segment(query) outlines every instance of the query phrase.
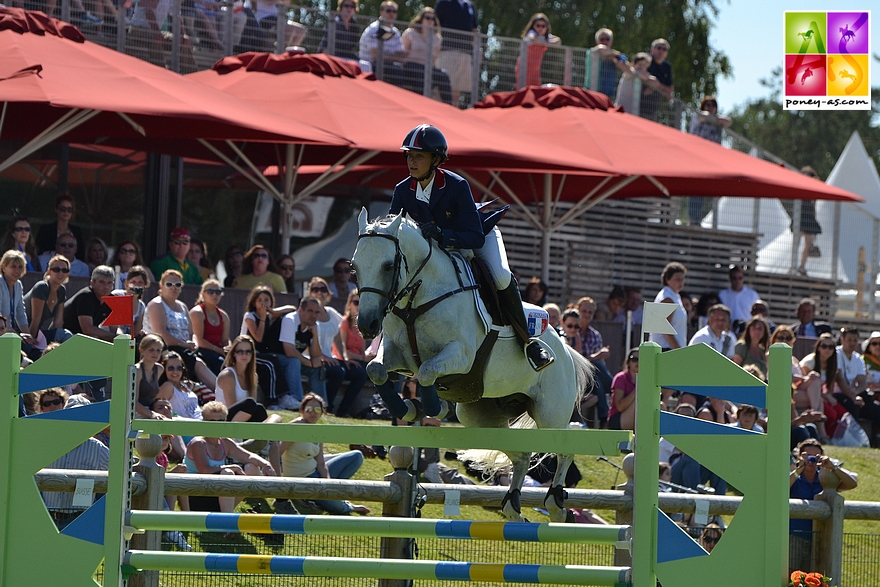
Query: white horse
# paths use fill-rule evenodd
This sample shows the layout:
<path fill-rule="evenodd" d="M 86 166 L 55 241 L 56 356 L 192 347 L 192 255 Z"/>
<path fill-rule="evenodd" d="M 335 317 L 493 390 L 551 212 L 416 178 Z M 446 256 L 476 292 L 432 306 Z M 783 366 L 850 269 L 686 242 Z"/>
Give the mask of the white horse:
<path fill-rule="evenodd" d="M 425 240 L 414 223 L 400 216 L 369 222 L 365 208 L 359 215 L 359 240 L 352 262 L 357 274 L 360 297 L 358 327 L 366 338 L 375 338 L 381 331 L 383 336 L 378 355 L 367 367 L 368 374 L 379 390 L 390 388 L 388 372 L 416 375 L 421 386 L 431 386 L 443 375 L 469 373 L 478 349 L 486 336 L 473 294 L 463 290 L 451 258 L 434 242 Z M 573 409 L 590 383 L 592 366 L 549 328 L 540 336 L 557 357 L 553 364 L 539 372 L 533 370 L 509 327 L 504 327 L 485 366 L 483 398 L 472 403 L 457 403 L 456 413 L 461 423 L 468 427 L 507 428 L 510 421 L 527 414 L 538 428 L 567 428 Z M 507 453 L 514 467 L 510 487 L 502 503 L 503 512 L 510 520 L 521 520 L 519 495 L 531 456 L 526 453 Z M 564 520 L 563 483 L 573 455 L 559 455 L 557 469 L 544 503 L 555 522 Z M 404 320 L 392 311 L 395 306 L 398 312 L 430 308 L 415 319 L 413 330 L 417 349 L 413 350 Z"/>

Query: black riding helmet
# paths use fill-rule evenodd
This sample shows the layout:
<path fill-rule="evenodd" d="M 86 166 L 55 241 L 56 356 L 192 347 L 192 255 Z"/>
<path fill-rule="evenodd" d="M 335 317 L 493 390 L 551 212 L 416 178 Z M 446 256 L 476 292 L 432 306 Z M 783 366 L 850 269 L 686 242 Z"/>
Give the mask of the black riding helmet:
<path fill-rule="evenodd" d="M 422 124 L 409 131 L 406 136 L 400 149 L 405 152 L 410 151 L 420 151 L 430 153 L 437 156 L 436 164 L 432 164 L 432 171 L 447 159 L 447 142 L 444 136 L 436 127 L 426 124 Z"/>

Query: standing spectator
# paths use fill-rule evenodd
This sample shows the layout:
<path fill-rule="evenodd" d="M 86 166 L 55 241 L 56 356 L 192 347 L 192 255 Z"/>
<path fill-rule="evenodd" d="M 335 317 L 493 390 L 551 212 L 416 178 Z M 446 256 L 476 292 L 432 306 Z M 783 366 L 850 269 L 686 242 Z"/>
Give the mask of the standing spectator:
<path fill-rule="evenodd" d="M 328 284 L 329 292 L 336 298 L 347 299 L 350 294 L 357 289 L 357 285 L 350 281 L 351 275 L 351 265 L 349 259 L 341 258 L 336 260 L 333 267 L 333 281 Z"/>
<path fill-rule="evenodd" d="M 857 481 L 854 475 L 829 459 L 824 453 L 822 445 L 814 439 L 809 439 L 800 443 L 797 448 L 797 465 L 789 474 L 790 492 L 790 499 L 814 500 L 823 488 L 819 480 L 819 469 L 831 470 L 840 482 L 838 490 L 842 491 L 857 488 Z M 811 568 L 812 536 L 812 520 L 791 518 L 790 522 L 789 561 L 790 573 L 795 570 Z"/>
<path fill-rule="evenodd" d="M 650 340 L 659 344 L 663 350 L 667 350 L 679 348 L 686 346 L 687 338 L 687 313 L 682 302 L 680 293 L 683 289 L 687 270 L 683 264 L 676 262 L 671 262 L 665 266 L 661 274 L 662 288 L 655 297 L 654 302 L 673 304 L 678 306 L 669 317 L 669 322 L 676 331 L 675 335 L 651 333 Z"/>
<path fill-rule="evenodd" d="M 167 270 L 174 270 L 183 276 L 183 283 L 189 285 L 201 285 L 203 281 L 197 266 L 186 259 L 190 251 L 191 234 L 187 228 L 177 227 L 170 234 L 168 245 L 169 253 L 165 256 L 152 262 L 151 269 L 154 275 L 162 276 Z"/>
<path fill-rule="evenodd" d="M 298 294 L 295 278 L 295 261 L 291 255 L 283 254 L 276 258 L 275 262 L 278 273 L 283 279 L 288 294 L 292 294 L 297 297 L 293 302 L 294 306 L 298 301 L 299 292 Z"/>
<path fill-rule="evenodd" d="M 825 334 L 831 334 L 831 325 L 827 323 L 815 321 L 816 302 L 810 298 L 804 298 L 799 301 L 797 312 L 798 322 L 790 325 L 790 327 L 798 337 L 810 337 L 815 338 Z"/>
<path fill-rule="evenodd" d="M 737 342 L 732 360 L 737 364 L 743 367 L 754 365 L 763 373 L 767 373 L 767 354 L 770 335 L 769 328 L 765 320 L 760 317 L 755 317 L 747 322 L 742 338 Z"/>
<path fill-rule="evenodd" d="M 649 92 L 656 91 L 664 94 L 669 93 L 668 88 L 660 83 L 657 78 L 649 73 L 648 69 L 652 61 L 652 57 L 648 53 L 640 52 L 634 55 L 632 65 L 627 64 L 618 84 L 615 105 L 623 107 L 624 111 L 633 114 L 642 115 L 638 110 L 641 103 L 641 97 Z M 621 62 L 617 61 L 614 65 L 621 66 Z M 638 88 L 635 80 L 639 81 Z"/>
<path fill-rule="evenodd" d="M 460 97 L 462 92 L 471 92 L 473 87 L 472 72 L 474 49 L 478 31 L 478 21 L 476 8 L 471 0 L 437 0 L 434 7 L 438 19 L 446 30 L 443 39 L 437 66 L 449 74 L 452 87 L 452 105 L 460 106 Z"/>
<path fill-rule="evenodd" d="M 669 51 L 669 44 L 667 40 L 660 38 L 653 41 L 651 45 L 652 61 L 648 68 L 648 72 L 657 78 L 658 82 L 667 90 L 661 93 L 670 100 L 674 90 L 673 76 L 671 65 L 666 59 Z M 656 121 L 660 103 L 660 92 L 649 88 L 647 92 L 642 94 L 640 105 L 640 116 Z"/>
<path fill-rule="evenodd" d="M 410 90 L 420 94 L 423 93 L 426 68 L 430 67 L 432 76 L 431 87 L 438 92 L 442 101 L 451 105 L 451 87 L 448 74 L 444 71 L 434 67 L 441 47 L 442 37 L 439 31 L 440 24 L 437 20 L 434 10 L 429 7 L 423 7 L 412 21 L 409 27 L 403 32 L 401 40 L 406 54 L 406 60 L 404 64 L 404 73 Z M 431 55 L 427 54 L 429 36 L 431 41 Z"/>
<path fill-rule="evenodd" d="M 345 313 L 340 328 L 340 343 L 337 357 L 342 359 L 349 375 L 350 382 L 339 406 L 334 414 L 339 417 L 350 417 L 349 409 L 358 396 L 367 378 L 365 369 L 368 362 L 373 359 L 374 355 L 368 355 L 365 342 L 357 326 L 357 318 L 359 311 L 359 294 L 355 289 L 348 297 Z M 361 376 L 360 371 L 364 371 Z"/>
<path fill-rule="evenodd" d="M 187 306 L 178 299 L 183 285 L 181 273 L 170 268 L 164 272 L 159 281 L 158 295 L 148 303 L 144 325 L 144 331 L 157 334 L 163 339 L 169 350 L 177 352 L 182 358 L 189 373 L 193 374 L 203 383 L 210 388 L 215 388 L 216 377 L 201 358 L 197 355 L 198 346 L 193 339 L 192 328 Z"/>
<path fill-rule="evenodd" d="M 611 385 L 612 395 L 607 428 L 615 430 L 634 430 L 635 414 L 635 401 L 636 383 L 639 367 L 639 350 L 636 346 L 630 350 L 624 364 L 623 370 L 615 375 Z"/>
<path fill-rule="evenodd" d="M 110 261 L 109 266 L 113 267 L 117 275 L 117 279 L 115 287 L 119 289 L 123 288 L 129 271 L 134 266 L 140 266 L 143 270 L 147 271 L 148 283 L 155 280 L 154 276 L 147 269 L 138 244 L 132 240 L 125 240 L 118 244 Z"/>
<path fill-rule="evenodd" d="M 603 344 L 603 340 L 600 333 L 590 326 L 596 306 L 594 300 L 588 297 L 583 297 L 578 300 L 577 304 L 580 320 L 579 336 L 582 347 L 582 353 L 593 365 L 596 369 L 594 373 L 594 384 L 598 399 L 597 408 L 597 414 L 600 428 L 605 428 L 608 416 L 608 401 L 607 397 L 611 390 L 612 377 L 605 363 L 610 355 L 610 349 Z"/>
<path fill-rule="evenodd" d="M 3 247 L 3 251 L 12 250 L 16 250 L 24 254 L 26 261 L 26 269 L 28 272 L 37 271 L 41 271 L 42 266 L 39 262 L 38 255 L 31 225 L 28 218 L 24 216 L 19 215 L 12 218 L 9 225 L 8 231 L 5 237 Z"/>
<path fill-rule="evenodd" d="M 318 52 L 327 53 L 346 60 L 358 61 L 358 45 L 361 32 L 360 28 L 352 19 L 359 10 L 359 0 L 337 0 L 337 13 L 332 22 L 325 26 Z M 333 47 L 329 46 L 331 25 L 334 29 L 334 36 Z"/>
<path fill-rule="evenodd" d="M 720 291 L 718 295 L 721 302 L 730 309 L 731 319 L 734 324 L 739 321 L 746 322 L 751 318 L 751 309 L 754 303 L 760 299 L 756 291 L 744 285 L 744 271 L 742 267 L 738 265 L 733 265 L 729 270 L 728 276 L 730 283 L 730 287 Z"/>
<path fill-rule="evenodd" d="M 70 275 L 76 277 L 87 277 L 91 274 L 87 264 L 77 258 L 78 247 L 76 238 L 71 232 L 66 232 L 58 235 L 54 250 L 44 253 L 39 256 L 39 261 L 41 266 L 47 266 L 51 258 L 57 254 L 65 256 L 70 262 Z"/>
<path fill-rule="evenodd" d="M 521 36 L 523 43 L 527 44 L 526 53 L 527 57 L 525 69 L 525 74 L 521 74 L 522 70 L 521 58 L 517 59 L 515 70 L 517 82 L 517 87 L 524 86 L 540 86 L 542 82 L 541 69 L 545 52 L 548 45 L 561 45 L 561 40 L 558 36 L 552 35 L 549 21 L 544 13 L 536 13 L 531 18 Z"/>
<path fill-rule="evenodd" d="M 274 267 L 270 253 L 263 245 L 256 244 L 244 255 L 242 273 L 234 282 L 235 288 L 252 289 L 259 285 L 266 285 L 272 288 L 275 293 L 287 293 L 286 286 L 281 276 L 272 271 Z"/>
<path fill-rule="evenodd" d="M 707 320 L 707 324 L 694 335 L 689 342 L 689 346 L 701 343 L 705 343 L 726 357 L 733 359 L 735 351 L 736 341 L 733 335 L 729 332 L 730 318 L 730 311 L 724 304 L 714 304 L 708 311 Z"/>
<path fill-rule="evenodd" d="M 194 339 L 198 347 L 198 354 L 215 375 L 219 375 L 224 363 L 230 339 L 230 319 L 228 314 L 218 306 L 224 293 L 217 279 L 210 278 L 202 284 L 201 291 L 196 303 L 189 311 L 189 315 L 192 326 Z"/>
<path fill-rule="evenodd" d="M 68 193 L 61 193 L 56 197 L 55 202 L 56 222 L 41 225 L 36 237 L 36 247 L 39 254 L 53 251 L 59 236 L 65 233 L 71 233 L 77 242 L 77 252 L 76 257 L 81 261 L 85 261 L 85 252 L 84 248 L 85 242 L 81 228 L 70 223 L 75 214 L 75 201 Z"/>
<path fill-rule="evenodd" d="M 629 73 L 630 69 L 625 55 L 618 51 L 612 49 L 613 39 L 613 32 L 607 28 L 601 28 L 595 34 L 596 45 L 587 52 L 586 64 L 585 81 L 589 89 L 603 93 L 614 101 L 615 95 L 615 88 L 618 69 L 624 73 Z"/>
<path fill-rule="evenodd" d="M 380 17 L 366 28 L 361 36 L 359 43 L 359 57 L 362 62 L 368 65 L 374 73 L 378 73 L 378 58 L 379 40 L 382 39 L 383 68 L 381 73 L 383 81 L 399 86 L 404 86 L 403 70 L 401 64 L 406 57 L 401 38 L 401 33 L 393 23 L 397 19 L 398 5 L 392 0 L 384 0 L 380 6 Z"/>
<path fill-rule="evenodd" d="M 86 244 L 86 261 L 90 272 L 96 267 L 100 265 L 107 265 L 109 256 L 107 245 L 103 240 L 98 237 L 92 237 Z"/>
<path fill-rule="evenodd" d="M 235 245 L 231 245 L 227 250 L 224 259 L 224 268 L 226 272 L 226 276 L 224 280 L 224 287 L 230 288 L 234 287 L 235 279 L 241 275 L 243 264 L 243 254 L 241 248 Z"/>
<path fill-rule="evenodd" d="M 816 213 L 815 201 L 811 200 L 801 200 L 800 232 L 799 241 L 802 236 L 804 243 L 800 257 L 800 261 L 797 273 L 802 276 L 807 276 L 805 265 L 809 257 L 821 257 L 821 252 L 818 246 L 815 245 L 815 236 L 822 233 L 821 225 L 817 222 Z M 805 166 L 800 170 L 803 174 L 821 181 L 815 170 L 810 166 Z M 791 230 L 794 231 L 794 222 L 792 219 Z"/>
<path fill-rule="evenodd" d="M 200 239 L 191 238 L 189 248 L 187 255 L 187 260 L 198 268 L 200 276 L 203 281 L 209 279 L 213 274 L 213 268 L 209 259 L 206 245 Z"/>
<path fill-rule="evenodd" d="M 89 287 L 80 290 L 64 303 L 64 328 L 74 334 L 83 334 L 106 341 L 112 341 L 115 335 L 115 330 L 111 332 L 109 328 L 98 326 L 110 315 L 110 308 L 103 302 L 102 297 L 111 295 L 115 275 L 109 266 L 99 266 L 93 270 Z"/>
<path fill-rule="evenodd" d="M 44 278 L 35 284 L 23 299 L 30 326 L 29 330 L 32 337 L 36 339 L 39 332 L 43 333 L 47 343 L 56 342 L 63 342 L 72 337 L 71 333 L 63 328 L 64 316 L 63 310 L 66 299 L 66 289 L 64 284 L 68 281 L 70 263 L 68 259 L 60 255 L 56 255 L 50 259 Z"/>
<path fill-rule="evenodd" d="M 721 143 L 723 129 L 728 127 L 733 123 L 729 117 L 718 114 L 717 99 L 713 96 L 706 96 L 701 100 L 699 111 L 695 112 L 690 120 L 689 133 L 719 144 Z M 706 198 L 702 197 L 691 196 L 688 200 L 689 225 L 699 226 L 703 218 Z"/>

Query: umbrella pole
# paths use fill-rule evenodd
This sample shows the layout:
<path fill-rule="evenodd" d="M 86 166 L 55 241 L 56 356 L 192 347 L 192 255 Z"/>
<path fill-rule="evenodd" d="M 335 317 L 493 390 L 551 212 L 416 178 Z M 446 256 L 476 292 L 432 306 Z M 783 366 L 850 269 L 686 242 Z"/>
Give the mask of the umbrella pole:
<path fill-rule="evenodd" d="M 68 132 L 101 113 L 99 110 L 88 110 L 72 109 L 60 119 L 54 123 L 40 134 L 29 142 L 0 164 L 0 173 L 44 146 L 56 140 Z"/>

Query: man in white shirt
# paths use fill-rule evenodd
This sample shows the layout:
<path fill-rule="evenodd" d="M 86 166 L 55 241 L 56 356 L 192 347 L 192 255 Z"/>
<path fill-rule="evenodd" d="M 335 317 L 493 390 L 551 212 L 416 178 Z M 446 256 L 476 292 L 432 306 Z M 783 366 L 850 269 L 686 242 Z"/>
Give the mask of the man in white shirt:
<path fill-rule="evenodd" d="M 317 321 L 321 308 L 320 303 L 313 297 L 307 296 L 302 298 L 298 310 L 283 316 L 279 336 L 287 360 L 282 361 L 289 386 L 299 384 L 298 388 L 291 387 L 291 393 L 298 402 L 303 398 L 300 375 L 308 376 L 310 390 L 326 399 L 326 385 L 322 359 L 323 353 L 320 345 Z"/>
<path fill-rule="evenodd" d="M 398 13 L 398 7 L 396 3 L 390 0 L 385 0 L 380 6 L 380 18 L 369 25 L 362 34 L 359 43 L 359 58 L 364 70 L 364 64 L 368 64 L 378 76 L 379 72 L 377 63 L 378 59 L 379 39 L 382 39 L 383 66 L 381 80 L 398 86 L 404 81 L 403 68 L 401 64 L 405 59 L 406 54 L 402 44 L 401 33 L 393 23 Z"/>
<path fill-rule="evenodd" d="M 851 412 L 854 417 L 858 418 L 860 409 L 864 404 L 864 400 L 859 395 L 866 389 L 866 368 L 861 354 L 856 351 L 860 343 L 860 336 L 857 328 L 841 328 L 841 343 L 837 348 L 837 357 L 838 369 L 843 373 L 847 386 L 842 388 L 841 392 L 834 393 L 835 398 Z"/>
<path fill-rule="evenodd" d="M 724 304 L 715 304 L 708 309 L 707 316 L 707 325 L 696 332 L 689 342 L 689 346 L 701 343 L 705 343 L 720 353 L 731 359 L 734 354 L 735 340 L 728 330 L 731 316 L 730 311 Z"/>
<path fill-rule="evenodd" d="M 756 291 L 748 287 L 744 286 L 744 272 L 741 266 L 735 265 L 730 268 L 729 273 L 730 287 L 719 292 L 719 300 L 730 309 L 731 319 L 734 322 L 741 320 L 746 323 L 752 317 L 751 310 L 754 303 L 760 299 Z"/>

